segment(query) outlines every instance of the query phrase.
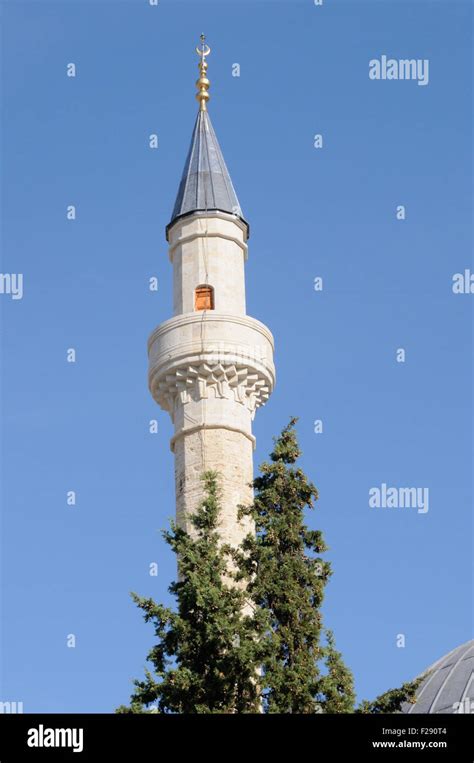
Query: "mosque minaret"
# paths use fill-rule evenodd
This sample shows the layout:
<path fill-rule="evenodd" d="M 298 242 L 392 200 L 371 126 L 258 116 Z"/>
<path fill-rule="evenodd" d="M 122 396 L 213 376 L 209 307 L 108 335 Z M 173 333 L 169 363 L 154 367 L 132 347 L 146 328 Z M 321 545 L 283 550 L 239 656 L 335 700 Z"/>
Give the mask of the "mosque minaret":
<path fill-rule="evenodd" d="M 210 469 L 218 472 L 221 495 L 220 533 L 223 541 L 236 545 L 248 530 L 248 524 L 237 521 L 238 504 L 249 504 L 252 498 L 254 436 L 251 429 L 256 409 L 267 401 L 274 387 L 273 336 L 264 324 L 246 314 L 245 281 L 245 264 L 248 254 L 249 226 L 243 215 L 208 113 L 209 85 L 206 59 L 210 51 L 202 35 L 198 49 L 200 77 L 197 81 L 199 108 L 174 208 L 166 233 L 173 272 L 173 317 L 160 324 L 149 338 L 149 388 L 156 402 L 170 414 L 174 428 L 171 445 L 175 460 L 176 515 L 178 526 L 192 532 L 188 516 L 196 509 L 203 495 L 202 474 Z"/>

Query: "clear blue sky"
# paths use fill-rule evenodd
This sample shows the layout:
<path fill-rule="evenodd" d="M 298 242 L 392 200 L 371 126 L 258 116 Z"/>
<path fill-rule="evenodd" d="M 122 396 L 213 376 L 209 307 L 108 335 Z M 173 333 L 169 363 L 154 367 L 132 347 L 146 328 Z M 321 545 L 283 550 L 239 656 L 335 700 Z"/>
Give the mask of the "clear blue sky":
<path fill-rule="evenodd" d="M 174 512 L 173 460 L 169 447 L 171 423 L 148 394 L 146 343 L 149 332 L 172 312 L 171 270 L 164 238 L 195 118 L 196 43 L 204 30 L 210 44 L 211 116 L 251 231 L 247 278 L 248 313 L 269 325 L 276 340 L 277 387 L 268 405 L 255 417 L 256 465 L 268 455 L 272 438 L 293 414 L 298 416 L 304 467 L 320 489 L 318 507 L 308 522 L 324 531 L 334 572 L 324 605 L 325 619 L 355 676 L 359 698 L 369 698 L 412 677 L 472 635 L 472 295 L 453 295 L 452 275 L 472 266 L 470 3 L 464 2 L 314 2 L 166 2 L 45 2 L 19 2 L 3 4 L 3 272 L 24 273 L 24 299 L 0 296 L 3 313 L 2 603 L 2 700 L 23 701 L 25 712 L 108 712 L 129 698 L 132 678 L 141 676 L 153 634 L 128 596 L 130 589 L 166 602 L 176 562 L 158 533 Z M 368 490 L 381 484 L 429 487 L 430 511 L 369 509 Z M 430 59 L 430 83 L 369 80 L 368 61 L 381 56 Z M 77 221 L 66 221 L 66 205 L 77 205 Z M 66 491 L 77 490 L 77 506 L 66 506 Z M 159 150 L 148 148 L 148 134 L 159 134 Z M 148 292 L 148 278 L 159 277 L 158 294 Z M 406 204 L 406 221 L 394 219 L 398 204 Z M 65 363 L 68 347 L 76 348 L 77 364 Z M 149 419 L 159 420 L 159 434 L 148 434 Z M 312 289 L 315 276 L 325 279 L 322 294 Z M 76 79 L 65 77 L 69 61 L 77 65 Z M 324 149 L 312 147 L 315 133 L 324 135 Z M 313 434 L 314 419 L 323 419 L 324 434 Z M 398 347 L 406 349 L 406 363 L 395 362 Z M 158 578 L 147 574 L 152 561 L 159 563 Z M 65 646 L 69 633 L 76 634 L 76 649 Z M 232 77 L 232 63 L 241 64 L 241 78 Z M 395 645 L 399 633 L 406 635 L 405 649 Z"/>

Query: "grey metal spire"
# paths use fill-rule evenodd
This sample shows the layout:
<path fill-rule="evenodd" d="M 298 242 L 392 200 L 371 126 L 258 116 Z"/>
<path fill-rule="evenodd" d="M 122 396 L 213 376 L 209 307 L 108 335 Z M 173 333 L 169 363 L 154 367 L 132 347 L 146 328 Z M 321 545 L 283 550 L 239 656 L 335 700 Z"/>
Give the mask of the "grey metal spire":
<path fill-rule="evenodd" d="M 238 216 L 246 224 L 248 236 L 248 224 L 245 220 L 215 133 L 210 120 L 207 110 L 201 108 L 198 112 L 189 149 L 170 222 L 166 227 L 167 238 L 169 229 L 177 218 L 196 213 L 217 210 Z"/>

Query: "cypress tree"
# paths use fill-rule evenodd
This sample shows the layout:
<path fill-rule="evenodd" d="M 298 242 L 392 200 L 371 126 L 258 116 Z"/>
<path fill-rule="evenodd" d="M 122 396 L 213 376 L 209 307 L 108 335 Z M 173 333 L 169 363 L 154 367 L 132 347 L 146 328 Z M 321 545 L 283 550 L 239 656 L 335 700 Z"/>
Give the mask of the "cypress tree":
<path fill-rule="evenodd" d="M 245 614 L 246 592 L 235 582 L 231 548 L 220 543 L 218 529 L 220 508 L 219 504 L 218 477 L 214 471 L 203 475 L 206 496 L 191 519 L 195 531 L 192 535 L 172 524 L 171 531 L 164 532 L 164 538 L 178 557 L 179 580 L 172 583 L 169 589 L 176 599 L 176 612 L 151 600 L 132 594 L 134 600 L 143 611 L 145 621 L 153 623 L 157 641 L 148 656 L 154 672 L 146 671 L 145 680 L 136 681 L 130 707 L 119 707 L 118 712 L 144 712 L 153 703 L 160 713 L 242 713 L 259 711 L 258 685 L 256 680 L 259 643 L 258 630 L 262 615 Z"/>
<path fill-rule="evenodd" d="M 153 623 L 157 640 L 148 657 L 154 671 L 146 670 L 144 680 L 136 681 L 130 705 L 116 709 L 121 713 L 161 712 L 172 713 L 397 713 L 404 702 L 413 702 L 422 677 L 384 693 L 371 702 L 365 700 L 356 709 L 352 674 L 337 650 L 332 632 L 323 627 L 321 611 L 325 588 L 331 574 L 331 565 L 320 556 L 327 550 L 321 531 L 307 528 L 304 520 L 305 510 L 313 508 L 318 496 L 316 487 L 295 464 L 300 454 L 295 431 L 296 419 L 292 419 L 275 441 L 269 462 L 261 464 L 260 475 L 254 481 L 254 502 L 249 506 L 240 508 L 238 514 L 251 516 L 255 525 L 255 534 L 248 535 L 238 550 L 221 543 L 218 530 L 220 506 L 217 473 L 204 473 L 205 498 L 191 519 L 195 531 L 191 534 L 173 525 L 162 535 L 178 557 L 179 579 L 168 588 L 176 599 L 176 611 L 133 593 L 132 598 L 143 611 L 145 621 Z"/>
<path fill-rule="evenodd" d="M 321 531 L 307 528 L 304 519 L 305 510 L 313 507 L 318 495 L 316 487 L 295 464 L 300 454 L 295 431 L 296 419 L 291 419 L 275 443 L 269 460 L 260 466 L 261 474 L 254 481 L 254 500 L 251 506 L 240 508 L 240 515 L 249 515 L 255 524 L 256 534 L 246 538 L 237 557 L 241 577 L 245 580 L 256 609 L 264 612 L 269 624 L 262 643 L 262 691 L 264 711 L 275 713 L 351 712 L 354 704 L 353 679 L 340 654 L 336 651 L 332 634 L 323 632 L 321 610 L 324 590 L 331 573 L 330 564 L 320 556 L 327 550 Z"/>
<path fill-rule="evenodd" d="M 429 674 L 425 674 L 410 682 L 406 682 L 399 688 L 389 690 L 372 701 L 362 701 L 355 711 L 356 713 L 371 714 L 391 714 L 401 712 L 401 707 L 405 702 L 412 704 L 416 701 L 416 690 L 422 682 Z"/>

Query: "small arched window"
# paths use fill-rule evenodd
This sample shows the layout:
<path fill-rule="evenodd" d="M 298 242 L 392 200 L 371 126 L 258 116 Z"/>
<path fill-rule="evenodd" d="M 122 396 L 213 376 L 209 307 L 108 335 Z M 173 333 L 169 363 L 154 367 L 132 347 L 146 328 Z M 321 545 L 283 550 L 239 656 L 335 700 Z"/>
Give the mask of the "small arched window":
<path fill-rule="evenodd" d="M 212 286 L 208 285 L 199 285 L 195 290 L 195 311 L 206 310 L 214 310 L 214 290 Z"/>

